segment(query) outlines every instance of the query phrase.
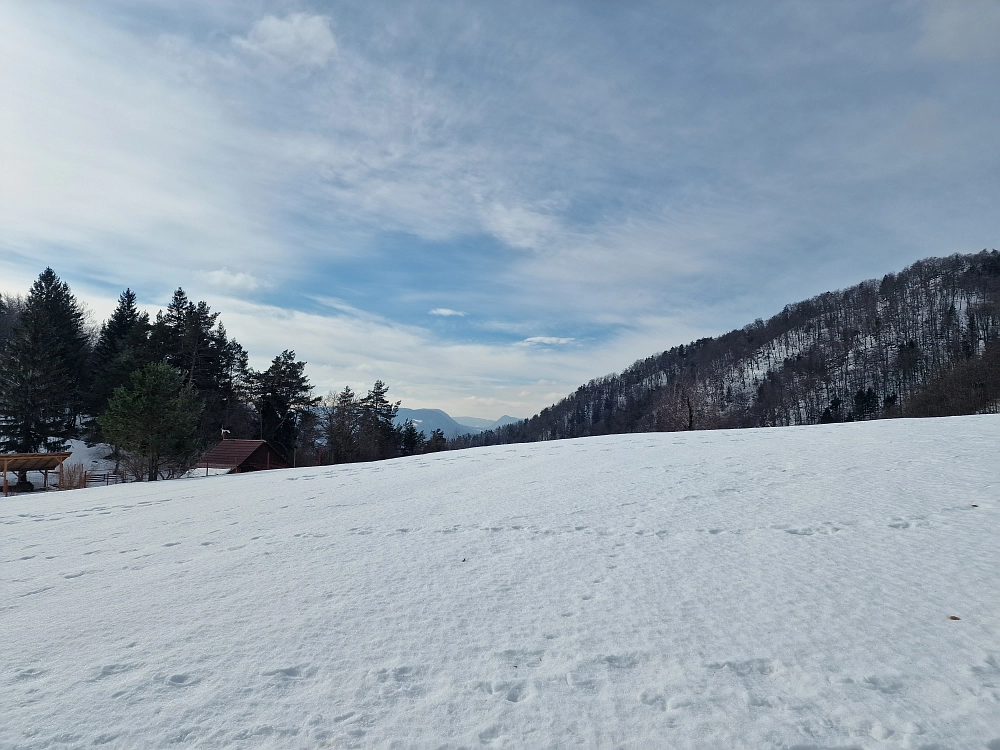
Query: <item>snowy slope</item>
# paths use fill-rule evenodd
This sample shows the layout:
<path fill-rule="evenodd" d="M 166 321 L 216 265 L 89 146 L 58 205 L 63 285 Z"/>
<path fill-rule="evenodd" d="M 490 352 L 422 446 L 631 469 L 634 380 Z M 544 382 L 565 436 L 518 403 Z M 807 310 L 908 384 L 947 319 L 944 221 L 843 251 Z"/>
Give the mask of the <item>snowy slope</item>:
<path fill-rule="evenodd" d="M 1000 748 L 1000 416 L 985 416 L 744 431 L 626 435 L 435 454 L 386 462 L 110 487 L 8 499 L 0 502 L 0 748 L 604 747 L 733 748 Z"/>

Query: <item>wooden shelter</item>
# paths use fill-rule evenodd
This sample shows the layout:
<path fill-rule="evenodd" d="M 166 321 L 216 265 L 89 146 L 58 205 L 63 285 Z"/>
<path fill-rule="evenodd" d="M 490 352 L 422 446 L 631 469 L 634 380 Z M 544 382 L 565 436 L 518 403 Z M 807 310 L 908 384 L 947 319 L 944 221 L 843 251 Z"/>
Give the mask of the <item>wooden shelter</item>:
<path fill-rule="evenodd" d="M 52 452 L 50 453 L 20 453 L 0 454 L 0 463 L 3 473 L 3 490 L 5 496 L 9 494 L 8 472 L 18 472 L 38 471 L 42 472 L 44 477 L 43 489 L 48 487 L 48 471 L 58 470 L 61 478 L 63 462 L 72 455 L 68 452 Z"/>
<path fill-rule="evenodd" d="M 197 468 L 212 469 L 228 469 L 230 473 L 242 473 L 252 471 L 288 468 L 288 464 L 277 450 L 266 440 L 244 440 L 224 439 L 208 452 L 197 465 Z"/>

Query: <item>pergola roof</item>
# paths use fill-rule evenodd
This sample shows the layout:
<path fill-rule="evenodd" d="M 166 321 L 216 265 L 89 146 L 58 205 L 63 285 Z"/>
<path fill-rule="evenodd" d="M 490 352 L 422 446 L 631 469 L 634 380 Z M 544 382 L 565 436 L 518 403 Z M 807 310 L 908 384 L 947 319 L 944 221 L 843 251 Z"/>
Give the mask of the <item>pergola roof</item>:
<path fill-rule="evenodd" d="M 53 452 L 51 453 L 18 453 L 0 454 L 0 466 L 3 472 L 40 471 L 50 470 L 59 468 L 64 461 L 72 455 L 68 452 Z"/>

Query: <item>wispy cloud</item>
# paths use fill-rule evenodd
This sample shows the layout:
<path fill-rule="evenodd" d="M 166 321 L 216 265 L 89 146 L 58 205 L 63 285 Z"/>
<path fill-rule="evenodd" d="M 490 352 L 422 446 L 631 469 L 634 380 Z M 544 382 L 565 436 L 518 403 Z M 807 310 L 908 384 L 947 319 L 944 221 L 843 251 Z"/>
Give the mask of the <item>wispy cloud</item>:
<path fill-rule="evenodd" d="M 256 22 L 245 37 L 235 37 L 232 42 L 238 48 L 267 58 L 272 61 L 295 67 L 325 67 L 336 52 L 337 48 L 328 17 L 303 13 L 294 13 L 282 18 L 268 14 Z"/>
<path fill-rule="evenodd" d="M 435 308 L 430 310 L 428 314 L 441 317 L 463 317 L 467 315 L 467 313 L 446 308 Z"/>
<path fill-rule="evenodd" d="M 574 342 L 575 338 L 567 337 L 535 336 L 527 338 L 519 343 L 530 346 L 538 345 L 545 346 L 552 346 L 565 345 Z"/>
<path fill-rule="evenodd" d="M 739 325 L 807 295 L 890 271 L 921 256 L 997 246 L 1000 228 L 989 197 L 1000 191 L 1000 109 L 995 105 L 1000 17 L 995 0 L 909 0 L 812 4 L 769 2 L 583 4 L 355 2 L 200 2 L 190 0 L 0 3 L 0 90 L 5 91 L 0 126 L 0 286 L 21 292 L 43 258 L 79 289 L 110 300 L 128 284 L 150 300 L 164 299 L 178 284 L 219 301 L 225 318 L 231 299 L 266 317 L 316 314 L 303 329 L 288 327 L 282 349 L 305 337 L 318 373 L 383 370 L 427 406 L 473 395 L 535 404 L 556 386 L 520 398 L 523 382 L 584 380 L 681 341 Z M 417 369 L 382 350 L 401 343 L 409 357 L 425 346 L 439 358 Z M 371 334 L 340 340 L 328 333 L 331 322 Z M 268 337 L 246 324 L 247 344 L 273 348 Z M 463 318 L 462 325 L 411 325 L 432 318 Z M 335 363 L 341 343 L 352 352 L 345 370 Z"/>
<path fill-rule="evenodd" d="M 205 272 L 204 277 L 210 285 L 234 291 L 249 292 L 256 290 L 261 286 L 261 282 L 253 275 L 243 272 L 234 272 L 230 271 L 226 268 Z"/>

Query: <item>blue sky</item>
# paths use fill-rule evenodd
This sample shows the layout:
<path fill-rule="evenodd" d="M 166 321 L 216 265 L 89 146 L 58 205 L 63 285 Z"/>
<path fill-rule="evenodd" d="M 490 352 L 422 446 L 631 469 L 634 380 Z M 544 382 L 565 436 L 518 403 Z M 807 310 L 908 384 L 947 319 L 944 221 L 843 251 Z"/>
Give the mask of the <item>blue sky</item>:
<path fill-rule="evenodd" d="M 320 393 L 349 384 L 361 390 L 381 376 L 407 407 L 439 407 L 457 415 L 526 417 L 587 381 L 660 350 L 769 316 L 787 303 L 896 270 L 919 258 L 1000 246 L 1000 0 L 842 2 L 371 2 L 136 0 L 9 0 L 0 10 L 0 289 L 20 293 L 50 264 L 101 319 L 127 284 L 151 311 L 163 305 L 178 285 L 213 306 L 259 367 L 284 347 L 298 352 Z"/>

